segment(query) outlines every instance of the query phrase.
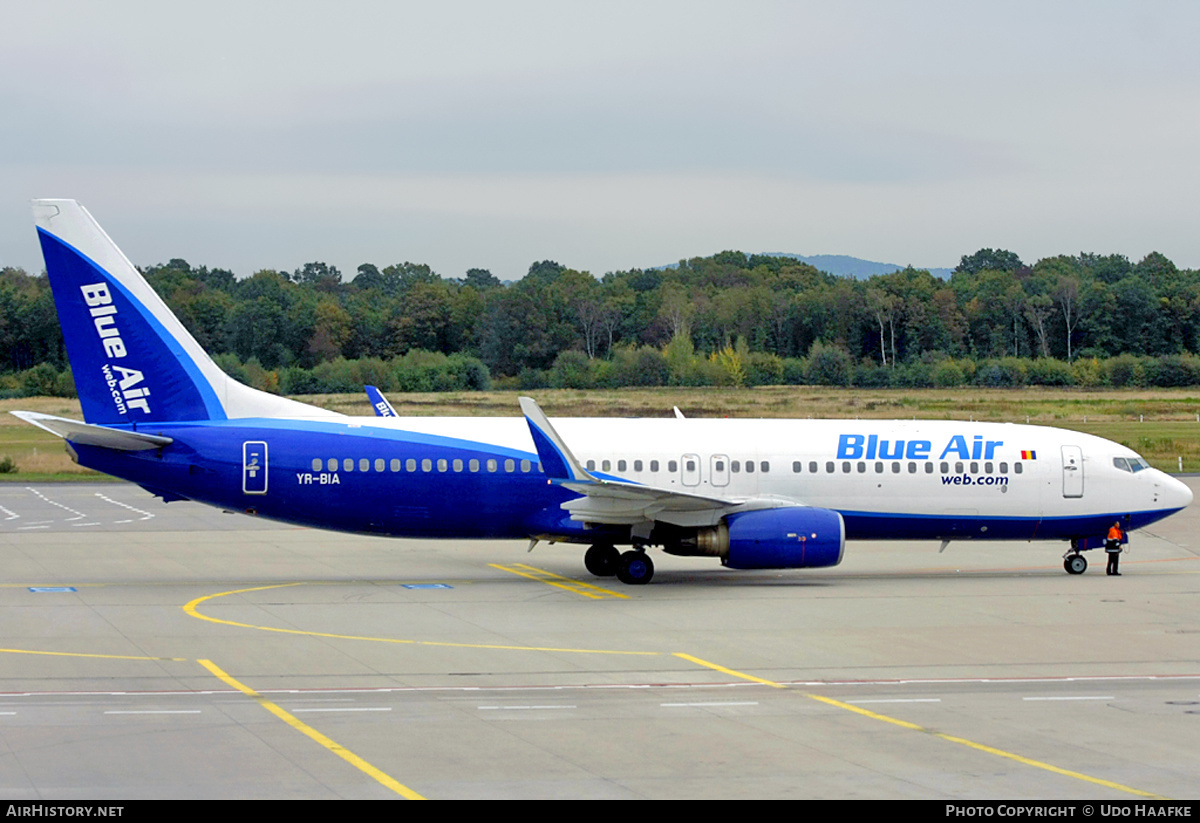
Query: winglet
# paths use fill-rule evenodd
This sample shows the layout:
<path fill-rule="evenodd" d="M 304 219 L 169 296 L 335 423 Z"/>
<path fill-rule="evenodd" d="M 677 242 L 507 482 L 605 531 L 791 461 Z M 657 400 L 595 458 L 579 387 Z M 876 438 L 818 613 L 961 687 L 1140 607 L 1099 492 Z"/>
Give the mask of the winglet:
<path fill-rule="evenodd" d="M 394 408 L 378 388 L 372 385 L 365 385 L 364 389 L 377 417 L 396 417 L 398 416 Z"/>
<path fill-rule="evenodd" d="M 528 397 L 520 397 L 519 402 L 526 419 L 545 474 L 552 479 L 575 481 L 593 481 L 596 479 L 582 467 L 550 423 L 548 419 L 535 401 Z"/>

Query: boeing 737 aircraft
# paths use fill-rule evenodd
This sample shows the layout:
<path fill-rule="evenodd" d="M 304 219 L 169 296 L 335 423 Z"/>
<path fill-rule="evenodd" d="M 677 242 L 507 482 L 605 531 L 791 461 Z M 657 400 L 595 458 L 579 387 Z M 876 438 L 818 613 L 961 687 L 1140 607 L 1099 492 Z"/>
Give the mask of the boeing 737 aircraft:
<path fill-rule="evenodd" d="M 615 575 L 625 583 L 647 583 L 654 573 L 648 546 L 678 555 L 712 556 L 734 569 L 778 569 L 832 566 L 840 562 L 847 539 L 1070 540 L 1064 567 L 1077 575 L 1088 565 L 1081 552 L 1099 545 L 1116 519 L 1129 531 L 1166 517 L 1191 503 L 1191 491 L 1123 446 L 1087 434 L 1035 426 L 937 421 L 831 421 L 674 419 L 547 419 L 533 399 L 521 398 L 522 418 L 457 418 L 349 417 L 252 389 L 224 375 L 83 207 L 71 200 L 38 200 L 33 207 L 40 240 L 86 423 L 27 411 L 14 414 L 65 439 L 69 453 L 80 464 L 136 483 L 169 502 L 186 499 L 307 526 L 397 537 L 515 538 L 589 544 L 584 563 L 594 575 Z"/>

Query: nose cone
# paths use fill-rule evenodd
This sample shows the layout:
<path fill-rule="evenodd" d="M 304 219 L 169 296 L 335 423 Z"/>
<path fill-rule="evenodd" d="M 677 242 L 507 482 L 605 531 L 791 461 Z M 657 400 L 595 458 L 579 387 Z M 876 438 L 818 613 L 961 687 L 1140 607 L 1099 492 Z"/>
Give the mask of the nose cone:
<path fill-rule="evenodd" d="M 1183 509 L 1193 502 L 1193 493 L 1190 487 L 1176 478 L 1165 476 L 1162 483 L 1161 501 L 1167 509 Z"/>

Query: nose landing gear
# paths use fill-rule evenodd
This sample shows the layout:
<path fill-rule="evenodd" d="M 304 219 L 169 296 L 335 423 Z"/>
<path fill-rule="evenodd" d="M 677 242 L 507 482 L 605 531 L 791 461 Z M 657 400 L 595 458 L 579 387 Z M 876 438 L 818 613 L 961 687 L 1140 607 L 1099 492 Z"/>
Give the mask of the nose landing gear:
<path fill-rule="evenodd" d="M 1076 551 L 1072 551 L 1067 553 L 1064 557 L 1064 568 L 1069 574 L 1076 575 L 1082 574 L 1086 571 L 1088 564 L 1087 560 L 1083 555 Z"/>

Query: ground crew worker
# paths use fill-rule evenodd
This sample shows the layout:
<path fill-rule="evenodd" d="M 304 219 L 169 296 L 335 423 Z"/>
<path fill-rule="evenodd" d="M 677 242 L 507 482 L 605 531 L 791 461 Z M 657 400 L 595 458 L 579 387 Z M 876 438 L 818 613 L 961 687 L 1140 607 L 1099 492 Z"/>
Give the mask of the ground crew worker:
<path fill-rule="evenodd" d="M 1106 575 L 1120 576 L 1118 569 L 1120 552 L 1122 552 L 1122 543 L 1123 533 L 1119 521 L 1116 521 L 1109 530 L 1106 541 L 1107 566 Z"/>

